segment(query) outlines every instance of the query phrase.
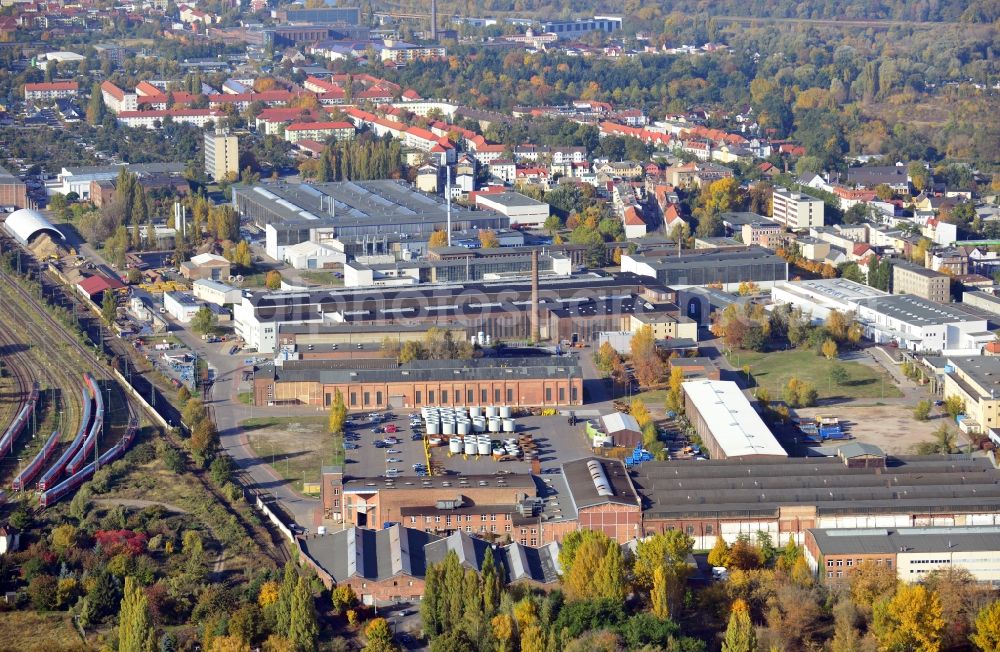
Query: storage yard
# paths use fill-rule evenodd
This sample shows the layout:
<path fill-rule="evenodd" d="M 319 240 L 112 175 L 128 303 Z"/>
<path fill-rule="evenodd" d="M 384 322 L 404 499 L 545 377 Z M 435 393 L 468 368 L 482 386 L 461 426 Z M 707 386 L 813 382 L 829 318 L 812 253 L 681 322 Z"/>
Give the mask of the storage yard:
<path fill-rule="evenodd" d="M 913 418 L 913 406 L 898 404 L 884 405 L 854 406 L 848 405 L 837 406 L 834 411 L 829 407 L 805 408 L 795 410 L 799 418 L 815 418 L 835 414 L 842 424 L 845 432 L 856 441 L 876 445 L 888 454 L 913 454 L 915 445 L 933 439 L 933 434 L 948 417 L 944 416 L 924 421 L 918 421 Z M 828 447 L 847 442 L 839 440 L 825 442 Z"/>

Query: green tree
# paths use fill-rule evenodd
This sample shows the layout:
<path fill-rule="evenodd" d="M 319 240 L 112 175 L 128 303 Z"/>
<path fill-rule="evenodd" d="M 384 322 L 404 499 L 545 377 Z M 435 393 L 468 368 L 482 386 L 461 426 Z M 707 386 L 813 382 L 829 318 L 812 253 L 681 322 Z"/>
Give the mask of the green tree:
<path fill-rule="evenodd" d="M 756 634 L 750 616 L 747 604 L 741 599 L 737 599 L 732 606 L 730 616 L 721 649 L 725 652 L 755 652 L 758 648 Z"/>
<path fill-rule="evenodd" d="M 918 402 L 914 409 L 914 418 L 919 421 L 924 421 L 928 420 L 932 408 L 932 404 L 930 400 L 925 399 Z"/>
<path fill-rule="evenodd" d="M 966 408 L 965 403 L 961 398 L 956 395 L 945 397 L 944 406 L 944 411 L 950 416 L 953 421 L 956 417 L 964 413 Z"/>
<path fill-rule="evenodd" d="M 95 83 L 92 87 L 89 101 L 86 113 L 86 120 L 89 125 L 96 126 L 103 123 L 107 113 L 100 85 Z"/>
<path fill-rule="evenodd" d="M 132 577 L 126 577 L 124 592 L 120 607 L 118 633 L 118 652 L 153 652 L 156 648 L 156 640 L 152 617 L 145 591 Z"/>
<path fill-rule="evenodd" d="M 292 595 L 290 614 L 289 638 L 297 652 L 312 652 L 316 650 L 317 646 L 319 631 L 316 612 L 308 581 L 303 577 L 299 577 L 298 581 Z"/>
<path fill-rule="evenodd" d="M 500 606 L 500 601 L 502 593 L 502 586 L 500 576 L 493 557 L 492 548 L 487 548 L 482 565 L 481 577 L 482 579 L 482 587 L 481 591 L 483 606 L 483 610 L 486 618 L 491 618 Z"/>
<path fill-rule="evenodd" d="M 206 306 L 202 306 L 191 319 L 191 329 L 198 334 L 205 335 L 215 332 L 217 325 L 217 318 L 214 312 Z"/>
<path fill-rule="evenodd" d="M 289 560 L 285 565 L 283 579 L 277 600 L 274 604 L 275 633 L 287 637 L 290 627 L 293 598 L 298 582 L 297 581 L 298 576 L 293 561 Z"/>
<path fill-rule="evenodd" d="M 107 289 L 102 294 L 101 315 L 104 322 L 109 326 L 113 325 L 115 323 L 117 316 L 117 303 L 116 298 L 112 289 Z"/>
<path fill-rule="evenodd" d="M 276 270 L 270 270 L 265 276 L 265 287 L 270 290 L 278 290 L 281 288 L 282 278 L 280 273 Z"/>

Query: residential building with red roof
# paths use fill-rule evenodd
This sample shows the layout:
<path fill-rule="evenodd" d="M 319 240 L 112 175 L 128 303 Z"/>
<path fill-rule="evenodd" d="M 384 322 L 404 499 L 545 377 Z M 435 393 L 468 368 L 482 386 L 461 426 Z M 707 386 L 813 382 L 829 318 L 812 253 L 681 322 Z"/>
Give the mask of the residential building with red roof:
<path fill-rule="evenodd" d="M 104 103 L 110 112 L 117 114 L 124 112 L 133 112 L 138 110 L 137 95 L 133 93 L 127 93 L 116 85 L 110 81 L 106 80 L 100 86 Z"/>
<path fill-rule="evenodd" d="M 24 84 L 24 99 L 27 101 L 48 101 L 57 99 L 74 98 L 78 95 L 79 86 L 76 81 L 55 81 L 57 82 L 35 83 L 28 83 Z"/>
<path fill-rule="evenodd" d="M 284 128 L 284 139 L 291 143 L 297 143 L 303 140 L 325 141 L 333 137 L 338 142 L 352 139 L 355 134 L 355 127 L 349 122 L 305 122 L 290 124 Z"/>
<path fill-rule="evenodd" d="M 224 113 L 210 109 L 175 108 L 166 110 L 134 111 L 121 111 L 117 117 L 119 123 L 130 127 L 156 129 L 162 127 L 163 121 L 169 117 L 173 122 L 188 124 L 203 128 L 210 122 L 216 123 L 226 117 Z"/>
<path fill-rule="evenodd" d="M 310 109 L 296 108 L 266 108 L 257 115 L 255 126 L 258 132 L 262 132 L 266 135 L 278 135 L 283 125 L 321 120 L 327 117 L 324 112 Z"/>
<path fill-rule="evenodd" d="M 638 207 L 634 205 L 625 208 L 622 219 L 626 238 L 639 238 L 645 236 L 647 232 L 647 223 L 643 218 Z"/>

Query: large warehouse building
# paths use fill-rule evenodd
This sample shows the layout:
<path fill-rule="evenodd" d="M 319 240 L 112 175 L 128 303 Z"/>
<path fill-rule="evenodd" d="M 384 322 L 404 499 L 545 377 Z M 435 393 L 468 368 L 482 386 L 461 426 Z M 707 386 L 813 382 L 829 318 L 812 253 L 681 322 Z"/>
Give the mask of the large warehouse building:
<path fill-rule="evenodd" d="M 234 306 L 235 331 L 248 345 L 261 353 L 275 353 L 277 333 L 285 325 L 351 324 L 356 326 L 427 325 L 465 329 L 467 336 L 483 334 L 494 341 L 528 340 L 531 336 L 531 283 L 526 280 L 492 282 L 441 284 L 426 287 L 381 288 L 377 287 L 299 292 L 245 292 L 242 301 Z M 672 304 L 676 294 L 653 280 L 629 274 L 609 275 L 601 273 L 590 273 L 565 279 L 543 278 L 539 284 L 539 339 L 564 339 L 572 341 L 596 336 L 598 330 L 627 330 L 630 315 L 638 311 L 658 311 L 663 304 Z M 572 314 L 562 319 L 560 309 L 572 307 Z"/>
<path fill-rule="evenodd" d="M 684 252 L 681 256 L 651 257 L 639 255 L 622 255 L 620 270 L 654 278 L 663 284 L 678 288 L 693 286 L 720 285 L 724 291 L 736 290 L 742 282 L 752 281 L 765 288 L 771 287 L 775 282 L 788 280 L 788 263 L 771 251 L 756 245 L 731 251 L 721 251 L 710 249 Z"/>
<path fill-rule="evenodd" d="M 786 458 L 786 453 L 735 382 L 704 379 L 684 382 L 682 386 L 685 397 L 687 417 L 696 429 L 712 459 L 735 459 L 748 461 L 761 459 Z"/>
<path fill-rule="evenodd" d="M 973 526 L 969 527 L 870 528 L 833 530 L 811 529 L 806 532 L 804 548 L 806 559 L 810 567 L 825 584 L 832 585 L 848 584 L 853 569 L 866 562 L 894 569 L 899 580 L 911 583 L 925 579 L 928 573 L 943 569 L 967 570 L 976 581 L 997 588 L 1000 584 L 1000 526 Z"/>
<path fill-rule="evenodd" d="M 337 390 L 341 391 L 349 410 L 475 405 L 544 406 L 582 405 L 582 370 L 574 357 L 542 357 L 459 360 L 429 360 L 415 361 L 391 368 L 350 369 L 332 366 L 324 360 L 289 361 L 280 366 L 264 365 L 255 369 L 254 382 L 255 405 L 300 404 L 329 407 Z"/>
<path fill-rule="evenodd" d="M 937 456 L 886 458 L 884 465 L 857 466 L 835 457 L 773 459 L 750 462 L 727 460 L 645 462 L 632 473 L 633 481 L 644 502 L 643 524 L 647 535 L 677 529 L 695 538 L 695 548 L 710 549 L 719 535 L 732 543 L 742 534 L 752 537 L 759 531 L 768 532 L 779 546 L 792 539 L 801 544 L 807 529 L 882 528 L 1000 525 L 1000 475 L 986 458 Z"/>
<path fill-rule="evenodd" d="M 346 245 L 350 241 L 391 236 L 409 237 L 419 240 L 447 227 L 447 206 L 438 198 L 417 192 L 401 181 L 378 180 L 370 181 L 293 184 L 280 183 L 254 186 L 237 185 L 233 187 L 233 203 L 240 216 L 251 220 L 266 232 L 266 248 L 269 256 L 282 260 L 284 248 L 304 242 L 318 242 L 334 237 Z M 452 207 L 452 232 L 473 234 L 482 229 L 502 230 L 509 227 L 510 220 L 505 216 L 487 211 L 473 211 Z"/>

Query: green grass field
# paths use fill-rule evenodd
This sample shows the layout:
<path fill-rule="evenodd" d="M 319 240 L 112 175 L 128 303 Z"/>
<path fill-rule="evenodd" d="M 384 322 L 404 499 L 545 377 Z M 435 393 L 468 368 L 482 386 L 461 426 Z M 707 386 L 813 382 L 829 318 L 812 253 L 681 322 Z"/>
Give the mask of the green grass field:
<path fill-rule="evenodd" d="M 304 280 L 324 286 L 343 286 L 343 279 L 336 277 L 334 272 L 330 271 L 304 271 L 299 274 Z"/>
<path fill-rule="evenodd" d="M 737 369 L 749 364 L 752 383 L 759 387 L 765 387 L 775 399 L 780 398 L 783 388 L 792 376 L 815 384 L 820 400 L 841 399 L 873 399 L 902 397 L 901 393 L 887 374 L 869 366 L 853 362 L 830 361 L 811 350 L 791 350 L 762 353 L 737 351 L 728 356 L 730 363 Z M 841 366 L 847 374 L 847 380 L 839 385 L 830 381 L 828 371 L 833 364 Z"/>

